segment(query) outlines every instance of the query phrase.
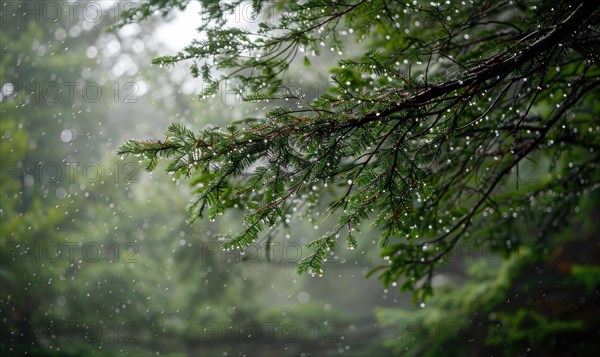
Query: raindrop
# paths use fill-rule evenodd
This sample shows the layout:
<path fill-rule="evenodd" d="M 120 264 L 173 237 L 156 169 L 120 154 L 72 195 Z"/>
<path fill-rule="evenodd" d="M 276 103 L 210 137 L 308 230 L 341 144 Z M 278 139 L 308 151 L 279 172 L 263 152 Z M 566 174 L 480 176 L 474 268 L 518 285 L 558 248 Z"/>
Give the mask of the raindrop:
<path fill-rule="evenodd" d="M 62 141 L 65 143 L 67 143 L 71 141 L 73 136 L 71 131 L 69 129 L 65 129 L 61 132 L 60 137 L 61 141 Z"/>

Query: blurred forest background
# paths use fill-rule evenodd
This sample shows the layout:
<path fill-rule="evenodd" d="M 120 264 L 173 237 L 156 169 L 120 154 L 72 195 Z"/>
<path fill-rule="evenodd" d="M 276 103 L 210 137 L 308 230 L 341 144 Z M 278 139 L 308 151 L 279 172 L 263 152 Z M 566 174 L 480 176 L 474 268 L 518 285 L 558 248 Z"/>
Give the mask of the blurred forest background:
<path fill-rule="evenodd" d="M 290 230 L 273 232 L 277 237 L 270 248 L 258 243 L 244 255 L 222 251 L 214 234 L 238 230 L 242 218 L 233 214 L 214 222 L 185 223 L 190 188 L 158 170 L 150 175 L 132 158 L 123 159 L 115 154 L 120 144 L 132 137 L 159 137 L 171 121 L 199 127 L 259 116 L 267 110 L 252 103 L 242 103 L 224 87 L 222 95 L 202 101 L 191 99 L 203 84 L 191 80 L 185 65 L 167 69 L 150 65 L 151 58 L 173 52 L 158 34 L 173 17 L 128 25 L 118 30 L 107 30 L 125 5 L 107 1 L 70 3 L 66 2 L 2 1 L 0 41 L 0 122 L 2 175 L 0 217 L 0 350 L 1 354 L 69 355 L 191 355 L 195 356 L 282 355 L 473 355 L 490 354 L 525 355 L 533 349 L 540 354 L 592 355 L 600 333 L 599 294 L 598 193 L 580 205 L 580 224 L 556 229 L 556 247 L 541 252 L 523 246 L 507 261 L 492 251 L 472 246 L 458 246 L 454 258 L 436 277 L 436 295 L 424 305 L 414 306 L 409 293 L 383 288 L 375 278 L 364 279 L 367 270 L 382 262 L 375 244 L 377 232 L 363 231 L 358 249 L 336 251 L 325 265 L 324 277 L 298 276 L 295 270 L 305 244 L 327 229 L 329 222 L 308 217 L 290 222 Z M 328 73 L 319 64 L 335 60 L 322 55 L 308 69 L 300 64 L 288 78 L 290 85 L 302 88 L 311 97 L 322 93 L 327 86 Z M 544 163 L 534 162 L 517 184 L 535 184 Z M 524 227 L 514 234 L 535 234 L 536 227 Z"/>

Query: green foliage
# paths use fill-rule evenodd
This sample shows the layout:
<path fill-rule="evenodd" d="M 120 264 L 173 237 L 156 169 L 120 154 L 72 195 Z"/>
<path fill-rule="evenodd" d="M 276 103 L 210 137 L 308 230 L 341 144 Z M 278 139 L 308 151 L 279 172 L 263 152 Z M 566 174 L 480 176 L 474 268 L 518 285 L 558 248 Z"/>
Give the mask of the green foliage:
<path fill-rule="evenodd" d="M 595 265 L 585 265 L 573 264 L 571 272 L 576 281 L 581 285 L 584 285 L 587 291 L 591 292 L 600 285 L 600 267 Z"/>
<path fill-rule="evenodd" d="M 568 213 L 584 196 L 597 189 L 600 182 L 599 102 L 598 10 L 594 1 L 587 0 L 569 4 L 561 1 L 465 2 L 434 3 L 373 1 L 346 3 L 312 0 L 301 2 L 252 2 L 255 16 L 268 9 L 278 14 L 251 30 L 231 25 L 226 19 L 241 3 L 202 1 L 210 17 L 199 29 L 201 37 L 178 54 L 154 59 L 163 66 L 190 60 L 192 73 L 209 84 L 200 97 L 215 93 L 222 82 L 237 81 L 250 93 L 246 100 L 275 103 L 265 118 L 235 123 L 225 129 L 210 127 L 194 132 L 179 126 L 170 126 L 164 141 L 128 141 L 119 153 L 141 155 L 149 171 L 155 168 L 159 157 L 170 158 L 167 170 L 177 176 L 196 177 L 193 182 L 202 183 L 189 205 L 191 221 L 204 216 L 206 209 L 211 219 L 233 206 L 245 211 L 243 231 L 225 239 L 224 247 L 241 249 L 260 238 L 260 232 L 283 224 L 306 203 L 310 205 L 302 212 L 312 215 L 327 186 L 334 189 L 335 199 L 326 212 L 338 218 L 337 227 L 309 245 L 313 252 L 299 264 L 298 272 L 321 273 L 321 265 L 343 235 L 351 248 L 360 243 L 359 225 L 369 222 L 381 232 L 379 243 L 385 263 L 373 270 L 386 286 L 400 280 L 402 289 L 414 291 L 417 302 L 430 295 L 433 273 L 460 240 L 468 239 L 508 256 L 532 239 L 518 233 L 523 224 L 534 222 L 540 227 L 540 241 L 548 230 L 569 220 Z M 305 52 L 304 65 L 311 65 L 307 56 L 318 56 L 325 47 L 343 53 L 346 35 L 354 36 L 366 51 L 359 59 L 344 59 L 331 68 L 333 86 L 310 104 L 298 93 L 277 93 L 298 52 Z M 519 185 L 522 165 L 537 158 L 552 169 L 534 185 Z M 161 5 L 154 1 L 141 5 L 142 14 L 148 6 Z M 280 99 L 292 101 L 293 105 L 278 105 Z"/>
<path fill-rule="evenodd" d="M 437 294 L 428 301 L 427 305 L 415 311 L 403 309 L 382 308 L 376 309 L 376 315 L 383 326 L 392 326 L 398 329 L 397 337 L 387 339 L 386 344 L 399 355 L 414 356 L 461 355 L 497 355 L 512 356 L 526 353 L 568 355 L 593 355 L 592 349 L 596 342 L 595 332 L 599 324 L 597 302 L 598 283 L 590 290 L 588 282 L 582 281 L 574 276 L 582 256 L 575 249 L 595 246 L 594 238 L 587 232 L 584 237 L 557 245 L 551 254 L 540 254 L 529 248 L 519 248 L 505 261 L 493 261 L 483 258 L 470 266 L 468 270 L 469 280 L 461 286 L 454 286 L 446 281 L 436 287 Z M 571 273 L 563 271 L 565 265 L 563 259 L 572 264 Z M 585 259 L 597 267 L 598 259 L 588 255 Z M 542 279 L 534 271 L 543 271 L 551 273 Z M 572 249 L 572 253 L 558 259 L 560 252 Z M 561 282 L 569 282 L 565 290 L 557 290 Z"/>

